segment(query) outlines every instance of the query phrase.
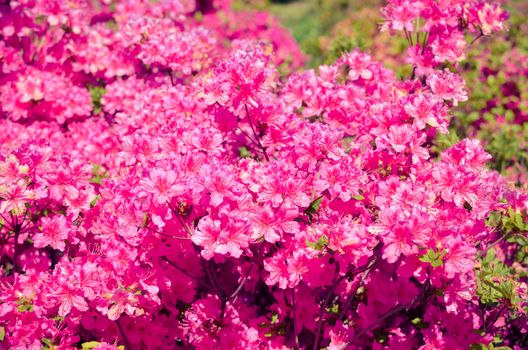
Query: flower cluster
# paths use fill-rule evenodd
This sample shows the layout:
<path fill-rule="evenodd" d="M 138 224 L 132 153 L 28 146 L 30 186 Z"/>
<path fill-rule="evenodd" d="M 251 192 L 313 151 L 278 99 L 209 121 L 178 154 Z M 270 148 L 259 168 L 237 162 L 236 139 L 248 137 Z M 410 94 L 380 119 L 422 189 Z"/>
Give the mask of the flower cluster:
<path fill-rule="evenodd" d="M 382 13 L 385 20 L 382 30 L 403 31 L 410 45 L 408 52 L 408 59 L 414 66 L 418 75 L 427 74 L 433 69 L 446 62 L 456 63 L 462 61 L 465 57 L 465 52 L 468 45 L 464 35 L 466 30 L 477 35 L 475 39 L 497 32 L 504 29 L 504 21 L 508 18 L 508 14 L 502 9 L 498 3 L 490 3 L 478 0 L 474 1 L 463 0 L 445 1 L 440 2 L 428 0 L 421 1 L 397 0 L 389 0 L 387 6 L 383 8 Z"/>
<path fill-rule="evenodd" d="M 522 239 L 528 195 L 508 187 L 502 176 L 484 166 L 490 158 L 478 141 L 466 139 L 443 152 L 437 161 L 430 147 L 435 134 L 447 132 L 450 107 L 468 98 L 464 80 L 448 70 L 422 70 L 419 78 L 402 81 L 380 63 L 356 49 L 332 64 L 282 77 L 278 65 L 297 67 L 303 59 L 289 37 L 261 12 L 253 20 L 240 20 L 251 13 L 231 12 L 228 1 L 25 1 L 2 5 L 1 99 L 3 112 L 0 154 L 0 266 L 0 347 L 17 349 L 95 348 L 106 349 L 289 349 L 402 348 L 445 349 L 493 346 L 494 341 L 513 346 L 527 330 L 527 284 L 521 280 L 508 280 L 508 302 L 479 284 L 480 255 L 507 254 L 499 226 Z M 431 30 L 468 19 L 470 30 L 494 31 L 503 25 L 492 14 L 500 10 L 493 4 L 457 1 L 447 14 L 441 11 L 429 16 Z M 424 10 L 418 2 L 392 2 L 384 11 L 389 29 L 408 28 L 412 15 L 402 22 L 402 5 L 416 13 Z M 487 14 L 477 21 L 467 13 Z"/>

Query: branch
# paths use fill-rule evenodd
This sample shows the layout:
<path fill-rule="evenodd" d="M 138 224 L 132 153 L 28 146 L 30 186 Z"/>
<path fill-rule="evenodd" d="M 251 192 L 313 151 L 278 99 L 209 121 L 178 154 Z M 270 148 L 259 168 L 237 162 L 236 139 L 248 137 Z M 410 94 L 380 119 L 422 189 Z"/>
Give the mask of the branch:
<path fill-rule="evenodd" d="M 269 162 L 270 160 L 267 154 L 266 149 L 261 143 L 260 139 L 257 134 L 252 121 L 251 118 L 247 104 L 245 104 L 245 109 L 248 120 L 254 136 L 258 143 L 258 146 L 262 149 L 265 159 Z"/>
<path fill-rule="evenodd" d="M 168 205 L 171 210 L 176 217 L 179 222 L 189 237 L 193 236 L 191 230 L 188 225 L 183 219 L 178 211 L 176 210 L 168 203 Z"/>
<path fill-rule="evenodd" d="M 19 235 L 20 233 L 17 231 L 15 231 L 14 240 L 14 247 L 13 260 L 15 271 L 15 272 L 20 273 L 22 273 L 22 269 L 18 262 L 18 257 L 20 254 L 20 247 L 18 243 Z"/>
<path fill-rule="evenodd" d="M 404 28 L 404 32 L 408 42 L 410 46 L 411 46 L 415 45 L 413 43 L 412 34 L 407 31 L 408 30 Z"/>
<path fill-rule="evenodd" d="M 340 269 L 340 263 L 335 259 L 335 270 L 334 275 L 333 282 L 331 286 L 328 290 L 325 299 L 321 305 L 318 317 L 318 323 L 315 335 L 315 339 L 314 343 L 313 350 L 317 350 L 319 346 L 321 334 L 323 326 L 323 320 L 324 312 L 330 301 L 332 295 L 339 284 L 345 277 L 345 275 L 338 277 Z"/>
<path fill-rule="evenodd" d="M 220 299 L 225 300 L 226 298 L 225 292 L 221 289 L 218 283 L 218 279 L 214 275 L 211 270 L 210 263 L 202 258 L 200 258 L 202 266 L 202 267 L 206 274 L 212 287 L 211 289 L 215 292 Z"/>
<path fill-rule="evenodd" d="M 505 302 L 497 313 L 488 323 L 485 327 L 486 332 L 490 331 L 489 330 L 494 324 L 501 315 L 504 310 L 507 306 L 507 303 Z"/>
<path fill-rule="evenodd" d="M 481 38 L 485 36 L 483 32 L 481 31 L 483 30 L 481 30 L 478 36 L 473 39 L 470 43 L 469 46 L 471 46 L 477 41 Z"/>
<path fill-rule="evenodd" d="M 385 314 L 381 316 L 370 325 L 368 327 L 354 335 L 353 339 L 354 339 L 363 335 L 371 331 L 376 328 L 380 323 L 406 308 L 406 307 L 402 305 L 399 305 L 394 307 Z"/>
<path fill-rule="evenodd" d="M 120 333 L 122 337 L 125 344 L 125 348 L 128 349 L 132 349 L 123 329 L 120 323 L 120 321 L 118 318 L 115 322 Z"/>
<path fill-rule="evenodd" d="M 341 311 L 339 315 L 339 319 L 343 319 L 349 307 L 350 307 L 355 296 L 360 287 L 365 280 L 368 275 L 372 270 L 379 262 L 376 255 L 373 255 L 374 259 L 367 265 L 367 267 L 363 272 L 363 274 L 350 296 L 345 306 Z"/>
<path fill-rule="evenodd" d="M 424 54 L 426 45 L 427 45 L 429 37 L 429 32 L 427 32 L 424 34 L 424 38 L 422 46 L 422 52 L 420 53 Z"/>
<path fill-rule="evenodd" d="M 480 253 L 482 257 L 483 255 L 488 253 L 487 252 L 498 244 L 505 240 L 509 238 L 513 235 L 512 232 L 510 232 L 506 234 L 501 236 L 500 238 L 495 241 L 490 245 L 482 252 Z"/>
<path fill-rule="evenodd" d="M 251 264 L 241 282 L 233 293 L 229 296 L 228 300 L 231 300 L 236 298 L 242 289 L 244 285 L 248 278 L 252 268 L 252 266 Z"/>
<path fill-rule="evenodd" d="M 295 288 L 296 287 L 292 288 L 292 315 L 294 331 L 295 346 L 295 350 L 299 350 L 300 348 L 299 339 L 297 333 L 297 322 L 296 318 L 295 299 Z"/>
<path fill-rule="evenodd" d="M 186 270 L 182 268 L 170 260 L 165 256 L 161 257 L 159 259 L 166 262 L 170 265 L 176 269 L 183 274 L 193 279 L 198 283 L 201 284 L 208 289 L 212 290 L 213 288 L 205 283 L 201 281 L 201 278 L 192 274 Z"/>

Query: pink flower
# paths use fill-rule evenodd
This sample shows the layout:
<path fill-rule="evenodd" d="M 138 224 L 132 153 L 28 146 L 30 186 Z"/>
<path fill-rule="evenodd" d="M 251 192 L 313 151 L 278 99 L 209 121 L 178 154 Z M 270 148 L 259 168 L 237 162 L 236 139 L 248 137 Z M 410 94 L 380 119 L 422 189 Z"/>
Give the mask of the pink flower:
<path fill-rule="evenodd" d="M 72 307 L 73 307 L 82 313 L 90 309 L 84 298 L 79 292 L 75 291 L 67 290 L 63 290 L 62 292 L 56 295 L 60 298 L 61 303 L 59 309 L 59 315 L 63 317 L 67 315 L 71 311 Z"/>
<path fill-rule="evenodd" d="M 213 257 L 215 253 L 230 256 L 237 258 L 241 256 L 244 248 L 247 248 L 249 244 L 249 237 L 247 233 L 247 225 L 242 222 L 223 224 L 221 220 L 214 220 L 208 217 L 201 219 L 196 230 L 191 237 L 192 241 L 203 248 L 201 254 L 205 259 L 209 260 Z"/>
<path fill-rule="evenodd" d="M 64 251 L 65 247 L 65 241 L 68 237 L 69 232 L 69 228 L 65 217 L 61 215 L 56 215 L 51 218 L 46 217 L 41 220 L 41 231 L 35 234 L 33 238 L 33 243 L 36 248 L 42 248 L 48 245 L 57 250 Z"/>
<path fill-rule="evenodd" d="M 382 30 L 406 30 L 412 32 L 414 29 L 414 21 L 418 18 L 420 11 L 424 5 L 421 1 L 396 0 L 394 1 L 389 1 L 387 6 L 382 9 L 382 14 L 386 22 L 383 24 Z"/>
<path fill-rule="evenodd" d="M 466 202 L 473 207 L 478 203 L 478 188 L 479 186 L 476 178 L 470 174 L 466 173 L 466 177 L 459 172 L 460 169 L 451 164 L 441 164 L 440 166 L 436 167 L 432 170 L 432 177 L 436 182 L 435 186 L 439 190 L 442 199 L 448 202 L 454 202 L 456 206 L 463 207 Z"/>
<path fill-rule="evenodd" d="M 465 89 L 465 83 L 462 78 L 458 75 L 447 71 L 437 72 L 430 75 L 427 79 L 427 83 L 430 87 L 433 93 L 437 95 L 444 100 L 448 100 L 453 101 L 454 106 L 458 106 L 458 102 L 462 102 L 468 100 L 467 92 Z"/>
<path fill-rule="evenodd" d="M 488 3 L 481 3 L 478 9 L 477 13 L 478 23 L 484 35 L 488 35 L 498 31 L 502 31 L 504 28 L 504 23 L 508 18 L 508 13 L 501 8 L 499 4 L 495 3 L 492 4 Z"/>
<path fill-rule="evenodd" d="M 133 315 L 136 309 L 136 303 L 138 302 L 138 298 L 133 294 L 121 287 L 113 291 L 106 293 L 105 298 L 109 300 L 110 304 L 110 308 L 106 307 L 98 307 L 102 313 L 106 315 L 109 320 L 115 321 L 119 319 L 124 311 L 129 315 Z"/>
<path fill-rule="evenodd" d="M 282 289 L 292 288 L 298 284 L 302 280 L 302 275 L 308 271 L 307 267 L 302 262 L 304 256 L 302 252 L 294 252 L 293 255 L 289 256 L 283 252 L 279 252 L 272 257 L 265 260 L 264 265 L 264 269 L 269 272 L 269 274 L 266 279 L 266 284 L 272 286 L 276 284 Z"/>
<path fill-rule="evenodd" d="M 178 174 L 173 170 L 164 170 L 159 168 L 157 169 L 152 169 L 149 173 L 148 177 L 143 179 L 141 183 L 145 192 L 153 195 L 153 200 L 159 204 L 165 204 L 171 200 L 174 197 L 183 193 L 184 187 L 180 184 Z"/>
<path fill-rule="evenodd" d="M 354 196 L 358 196 L 363 187 L 366 182 L 366 177 L 361 171 L 354 166 L 352 158 L 349 157 L 341 161 L 334 165 L 325 162 L 321 167 L 319 173 L 320 177 L 314 181 L 314 187 L 320 194 L 327 190 L 328 190 L 332 198 L 339 198 L 345 202 L 349 200 Z"/>
<path fill-rule="evenodd" d="M 299 223 L 293 220 L 300 214 L 294 209 L 284 209 L 274 210 L 268 206 L 264 206 L 263 208 L 251 214 L 249 219 L 252 224 L 252 236 L 255 241 L 257 241 L 262 238 L 266 241 L 272 243 L 279 241 L 284 233 L 296 233 L 299 229 Z"/>
<path fill-rule="evenodd" d="M 449 62 L 457 62 L 462 61 L 465 57 L 465 51 L 467 44 L 464 36 L 462 32 L 454 31 L 447 33 L 447 35 L 439 35 L 431 41 L 431 50 L 435 57 L 435 61 L 441 63 L 446 61 Z"/>
<path fill-rule="evenodd" d="M 476 250 L 473 246 L 465 242 L 459 237 L 451 237 L 447 242 L 448 246 L 446 248 L 447 252 L 443 259 L 447 278 L 453 278 L 457 273 L 464 274 L 471 272 L 474 266 Z"/>
<path fill-rule="evenodd" d="M 443 132 L 447 132 L 447 114 L 442 103 L 435 95 L 424 93 L 422 94 L 418 94 L 411 97 L 410 102 L 404 105 L 404 109 L 407 114 L 414 119 L 413 122 L 416 127 L 420 130 L 424 129 L 427 124 Z"/>
<path fill-rule="evenodd" d="M 413 233 L 411 230 L 411 228 L 405 225 L 397 225 L 393 226 L 387 235 L 383 237 L 385 244 L 383 252 L 383 258 L 387 260 L 387 262 L 392 263 L 396 262 L 401 255 L 409 255 L 417 252 L 417 246 L 413 242 Z"/>

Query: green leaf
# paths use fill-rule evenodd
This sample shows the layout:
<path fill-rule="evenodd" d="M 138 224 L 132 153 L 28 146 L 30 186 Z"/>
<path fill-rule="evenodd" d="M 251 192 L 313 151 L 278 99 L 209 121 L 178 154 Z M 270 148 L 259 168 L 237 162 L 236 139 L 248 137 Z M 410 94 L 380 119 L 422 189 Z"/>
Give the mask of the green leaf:
<path fill-rule="evenodd" d="M 522 217 L 519 213 L 515 213 L 512 218 L 512 220 L 515 226 L 520 230 L 524 230 L 524 222 Z"/>
<path fill-rule="evenodd" d="M 0 326 L 0 341 L 3 341 L 5 338 L 6 332 L 4 327 L 2 326 Z"/>
<path fill-rule="evenodd" d="M 33 307 L 32 300 L 23 296 L 22 295 L 16 303 L 18 305 L 17 307 L 17 311 L 22 312 L 31 312 L 33 311 Z"/>
<path fill-rule="evenodd" d="M 35 24 L 40 25 L 44 24 L 47 20 L 46 16 L 42 14 L 40 14 L 36 16 L 34 20 Z"/>
<path fill-rule="evenodd" d="M 440 153 L 444 150 L 450 147 L 459 142 L 460 139 L 456 132 L 457 131 L 452 130 L 447 134 L 438 134 L 434 142 L 433 150 L 434 152 L 439 154 Z"/>
<path fill-rule="evenodd" d="M 323 198 L 324 197 L 319 197 L 311 203 L 307 210 L 313 213 L 317 213 L 318 211 Z"/>
<path fill-rule="evenodd" d="M 119 30 L 119 26 L 117 22 L 113 19 L 111 20 L 110 20 L 105 23 L 106 27 L 114 32 L 117 32 Z"/>
<path fill-rule="evenodd" d="M 512 275 L 513 270 L 498 259 L 495 259 L 495 254 L 494 249 L 490 249 L 487 253 L 481 260 L 481 264 L 476 270 L 477 294 L 480 298 L 480 302 L 484 304 L 493 305 L 503 303 L 506 299 L 510 304 L 515 306 L 518 302 L 518 295 L 516 291 L 517 287 L 516 277 Z"/>
<path fill-rule="evenodd" d="M 106 92 L 106 88 L 99 86 L 95 86 L 89 85 L 88 88 L 92 100 L 93 112 L 96 114 L 100 113 L 102 109 L 102 103 L 101 101 L 103 96 Z"/>
<path fill-rule="evenodd" d="M 308 240 L 306 240 L 306 244 L 307 246 L 316 250 L 322 251 L 328 244 L 329 242 L 328 237 L 324 234 L 320 236 L 317 242 L 312 242 Z"/>
<path fill-rule="evenodd" d="M 313 219 L 313 217 L 318 211 L 323 197 L 321 196 L 310 203 L 309 207 L 304 211 L 306 215 L 307 215 L 309 219 L 309 223 L 311 223 Z"/>
<path fill-rule="evenodd" d="M 243 146 L 242 145 L 239 149 L 239 156 L 242 158 L 251 158 L 251 156 L 252 156 L 247 147 Z"/>
<path fill-rule="evenodd" d="M 443 258 L 445 254 L 445 251 L 437 252 L 432 249 L 429 249 L 424 255 L 419 258 L 419 260 L 423 262 L 427 262 L 431 264 L 431 266 L 435 268 L 443 265 Z"/>
<path fill-rule="evenodd" d="M 333 314 L 337 314 L 335 315 L 339 314 L 339 304 L 332 304 L 330 307 L 326 308 L 326 310 L 327 312 Z"/>
<path fill-rule="evenodd" d="M 92 178 L 90 180 L 91 183 L 102 184 L 102 180 L 109 177 L 108 174 L 104 168 L 99 164 L 93 164 L 92 174 Z"/>
<path fill-rule="evenodd" d="M 90 204 L 91 207 L 95 207 L 95 206 L 97 203 L 101 198 L 101 197 L 98 193 L 95 198 L 94 198 Z"/>
<path fill-rule="evenodd" d="M 512 350 L 510 347 L 506 346 L 501 346 L 495 347 L 493 343 L 488 344 L 490 345 L 486 345 L 484 344 L 481 343 L 477 344 L 473 344 L 470 346 L 470 350 Z"/>
<path fill-rule="evenodd" d="M 96 341 L 89 341 L 91 342 L 86 342 L 82 344 L 82 349 L 93 349 L 98 347 L 100 343 Z"/>
<path fill-rule="evenodd" d="M 200 11 L 196 11 L 194 15 L 195 20 L 198 22 L 202 22 L 204 17 L 202 12 Z"/>

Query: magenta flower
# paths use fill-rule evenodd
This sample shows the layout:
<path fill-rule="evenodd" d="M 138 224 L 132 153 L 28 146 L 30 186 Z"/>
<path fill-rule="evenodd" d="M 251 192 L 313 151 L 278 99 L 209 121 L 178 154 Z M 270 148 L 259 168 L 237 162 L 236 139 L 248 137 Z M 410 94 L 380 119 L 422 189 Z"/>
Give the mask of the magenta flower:
<path fill-rule="evenodd" d="M 50 218 L 43 218 L 41 221 L 42 225 L 41 227 L 41 231 L 37 233 L 34 237 L 33 241 L 35 248 L 42 248 L 49 245 L 54 249 L 64 251 L 66 246 L 65 241 L 68 237 L 69 231 L 68 225 L 65 217 L 61 215 L 57 215 Z"/>

